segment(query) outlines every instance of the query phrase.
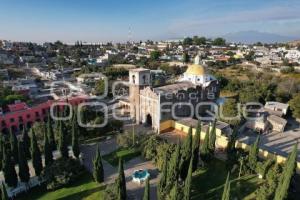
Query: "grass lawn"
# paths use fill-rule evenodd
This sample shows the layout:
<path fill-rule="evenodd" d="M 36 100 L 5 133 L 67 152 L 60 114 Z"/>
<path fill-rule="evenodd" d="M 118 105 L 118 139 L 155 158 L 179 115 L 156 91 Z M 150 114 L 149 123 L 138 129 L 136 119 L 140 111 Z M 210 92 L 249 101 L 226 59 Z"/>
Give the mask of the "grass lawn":
<path fill-rule="evenodd" d="M 102 192 L 104 191 L 105 187 L 98 184 L 94 182 L 90 174 L 86 173 L 87 174 L 84 174 L 82 178 L 66 187 L 59 189 L 55 191 L 46 191 L 45 189 L 37 188 L 34 189 L 27 194 L 22 196 L 21 198 L 17 198 L 17 200 L 59 200 L 102 200 Z"/>
<path fill-rule="evenodd" d="M 228 173 L 226 167 L 225 162 L 215 159 L 214 159 L 207 168 L 203 168 L 199 169 L 193 174 L 192 189 L 192 200 L 202 199 L 209 200 L 221 199 L 221 196 L 223 192 L 223 187 L 226 180 L 227 174 Z M 232 173 L 231 178 L 232 182 L 231 183 L 231 193 L 233 200 L 236 196 L 236 199 L 247 199 L 245 200 L 255 199 L 255 191 L 258 187 L 261 182 L 257 177 L 253 175 L 245 176 L 241 177 L 240 181 L 237 180 L 237 175 Z"/>
<path fill-rule="evenodd" d="M 112 165 L 114 166 L 118 166 L 119 158 L 122 157 L 123 161 L 126 162 L 140 155 L 141 154 L 140 150 L 134 147 L 130 147 L 128 148 L 120 148 L 108 154 L 103 156 L 103 160 L 104 159 Z"/>

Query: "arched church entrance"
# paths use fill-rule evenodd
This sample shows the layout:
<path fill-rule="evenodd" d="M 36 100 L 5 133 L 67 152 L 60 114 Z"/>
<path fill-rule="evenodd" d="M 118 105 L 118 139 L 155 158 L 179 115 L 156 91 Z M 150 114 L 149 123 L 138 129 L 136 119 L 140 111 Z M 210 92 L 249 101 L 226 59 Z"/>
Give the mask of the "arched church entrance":
<path fill-rule="evenodd" d="M 151 126 L 152 126 L 152 116 L 149 114 L 147 114 L 146 117 L 146 125 Z"/>

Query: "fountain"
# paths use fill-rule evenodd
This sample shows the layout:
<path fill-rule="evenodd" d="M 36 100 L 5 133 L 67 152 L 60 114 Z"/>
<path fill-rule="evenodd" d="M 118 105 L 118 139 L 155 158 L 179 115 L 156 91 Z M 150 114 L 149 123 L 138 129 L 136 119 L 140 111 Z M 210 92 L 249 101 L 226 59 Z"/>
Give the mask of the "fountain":
<path fill-rule="evenodd" d="M 150 177 L 150 172 L 149 174 L 148 170 L 144 170 L 140 169 L 141 170 L 135 170 L 132 176 L 133 180 L 131 181 L 136 182 L 140 184 L 143 183 L 146 179 Z"/>

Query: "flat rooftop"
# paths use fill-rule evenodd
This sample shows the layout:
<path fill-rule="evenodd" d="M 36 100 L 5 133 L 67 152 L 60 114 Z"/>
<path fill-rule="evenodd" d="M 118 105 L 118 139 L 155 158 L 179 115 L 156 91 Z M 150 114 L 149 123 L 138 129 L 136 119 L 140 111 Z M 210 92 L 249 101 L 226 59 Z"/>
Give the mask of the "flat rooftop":
<path fill-rule="evenodd" d="M 260 140 L 260 148 L 268 151 L 275 154 L 287 157 L 290 152 L 291 152 L 294 145 L 298 142 L 298 156 L 297 160 L 300 161 L 300 130 L 297 129 L 284 132 L 278 133 L 279 132 L 274 132 L 266 134 L 261 135 Z M 244 132 L 239 134 L 238 139 L 239 141 L 250 145 L 254 143 L 256 139 L 257 135 L 257 134 L 250 131 L 246 131 Z"/>

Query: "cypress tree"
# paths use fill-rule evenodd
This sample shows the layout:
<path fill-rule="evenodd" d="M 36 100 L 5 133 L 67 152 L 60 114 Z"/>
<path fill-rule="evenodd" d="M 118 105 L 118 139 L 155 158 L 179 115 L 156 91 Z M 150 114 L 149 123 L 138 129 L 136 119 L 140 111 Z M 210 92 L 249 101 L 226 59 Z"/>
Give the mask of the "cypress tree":
<path fill-rule="evenodd" d="M 30 174 L 28 165 L 25 153 L 25 151 L 24 147 L 23 142 L 19 141 L 18 147 L 19 147 L 19 177 L 22 182 L 27 183 L 28 183 L 28 182 L 30 178 Z"/>
<path fill-rule="evenodd" d="M 176 181 L 173 188 L 172 189 L 170 193 L 169 198 L 171 200 L 179 200 L 179 191 L 178 180 L 176 180 Z"/>
<path fill-rule="evenodd" d="M 187 176 L 184 184 L 184 198 L 182 199 L 186 200 L 190 200 L 191 198 L 191 191 L 192 175 L 192 169 L 193 165 L 192 165 L 193 163 L 191 159 L 190 163 Z"/>
<path fill-rule="evenodd" d="M 290 186 L 291 179 L 294 173 L 296 168 L 297 152 L 297 148 L 298 144 L 295 144 L 295 145 L 292 151 L 289 155 L 284 167 L 283 171 L 279 179 L 279 182 L 276 190 L 274 199 L 277 200 L 282 200 L 287 198 L 289 186 Z"/>
<path fill-rule="evenodd" d="M 179 172 L 180 154 L 180 145 L 179 142 L 176 146 L 175 152 L 172 155 L 169 166 L 167 172 L 167 182 L 168 186 L 172 186 L 175 180 L 176 181 L 179 177 Z"/>
<path fill-rule="evenodd" d="M 78 136 L 79 126 L 78 128 L 76 113 L 75 113 L 73 118 L 72 125 L 72 145 L 73 155 L 77 158 L 79 158 L 80 152 L 79 143 L 78 139 L 79 140 Z"/>
<path fill-rule="evenodd" d="M 65 131 L 65 126 L 63 121 L 60 121 L 59 124 L 59 149 L 62 157 L 64 158 L 68 158 L 69 156 L 68 151 L 68 147 L 66 135 Z"/>
<path fill-rule="evenodd" d="M 193 156 L 194 154 L 193 159 L 193 173 L 196 170 L 198 165 L 199 159 L 200 142 L 201 127 L 201 123 L 199 120 L 197 125 L 195 137 L 193 141 Z"/>
<path fill-rule="evenodd" d="M 3 171 L 4 177 L 6 184 L 10 187 L 16 187 L 18 182 L 18 179 L 17 174 L 15 168 L 15 166 L 12 160 L 12 156 L 11 155 L 10 150 L 5 150 L 3 156 Z"/>
<path fill-rule="evenodd" d="M 16 136 L 15 133 L 14 134 L 11 128 L 10 133 L 10 143 L 12 155 L 14 159 L 14 162 L 17 163 L 18 163 L 18 141 Z"/>
<path fill-rule="evenodd" d="M 216 121 L 215 119 L 212 125 L 211 131 L 210 132 L 209 145 L 209 149 L 212 154 L 214 154 L 215 150 L 216 134 Z"/>
<path fill-rule="evenodd" d="M 256 169 L 258 157 L 259 147 L 258 147 L 260 139 L 259 135 L 256 139 L 255 143 L 251 146 L 249 153 L 248 162 L 249 166 L 252 171 L 255 171 Z"/>
<path fill-rule="evenodd" d="M 9 199 L 6 187 L 4 183 L 5 182 L 2 182 L 1 187 L 1 200 L 9 200 Z"/>
<path fill-rule="evenodd" d="M 30 141 L 30 137 L 29 137 L 27 129 L 24 127 L 22 135 L 23 144 L 25 153 L 27 159 L 31 159 L 31 155 L 30 148 L 31 144 Z"/>
<path fill-rule="evenodd" d="M 35 134 L 34 129 L 31 129 L 31 150 L 32 164 L 35 171 L 36 176 L 40 176 L 41 173 L 43 169 L 41 154 L 40 150 L 38 146 L 37 141 Z"/>
<path fill-rule="evenodd" d="M 50 166 L 53 162 L 53 157 L 52 148 L 49 142 L 47 131 L 45 131 L 44 134 L 44 152 L 45 166 Z"/>
<path fill-rule="evenodd" d="M 222 196 L 222 200 L 229 200 L 230 198 L 230 185 L 229 174 L 228 172 L 227 178 L 225 183 L 223 192 Z"/>
<path fill-rule="evenodd" d="M 181 157 L 180 170 L 181 178 L 184 179 L 186 178 L 192 153 L 192 142 L 193 144 L 192 135 L 192 127 L 190 127 L 189 130 L 187 137 L 186 137 L 182 147 Z"/>
<path fill-rule="evenodd" d="M 165 190 L 165 189 L 167 185 L 167 166 L 168 168 L 167 161 L 167 154 L 166 152 L 165 157 L 162 168 L 161 175 L 157 188 L 157 196 L 159 200 L 163 200 L 164 198 L 165 192 L 164 194 Z"/>
<path fill-rule="evenodd" d="M 118 168 L 119 174 L 117 184 L 117 190 L 118 196 L 118 200 L 125 200 L 127 199 L 126 188 L 126 183 L 124 171 L 123 162 L 121 157 L 119 160 L 119 170 Z"/>
<path fill-rule="evenodd" d="M 149 179 L 151 178 L 147 178 L 146 182 L 145 187 L 143 198 L 143 200 L 150 200 L 150 188 Z"/>
<path fill-rule="evenodd" d="M 56 145 L 54 132 L 52 124 L 53 123 L 52 120 L 51 116 L 48 113 L 47 128 L 47 134 L 49 138 L 49 143 L 51 147 L 52 151 L 56 150 Z"/>
<path fill-rule="evenodd" d="M 204 161 L 208 161 L 210 157 L 209 144 L 209 126 L 206 131 L 206 132 L 203 144 L 201 146 L 200 151 L 201 159 Z"/>
<path fill-rule="evenodd" d="M 94 160 L 93 161 L 93 176 L 95 181 L 99 183 L 105 182 L 104 181 L 104 171 L 103 167 L 102 160 L 100 153 L 100 148 L 98 147 L 96 152 L 96 156 Z"/>

